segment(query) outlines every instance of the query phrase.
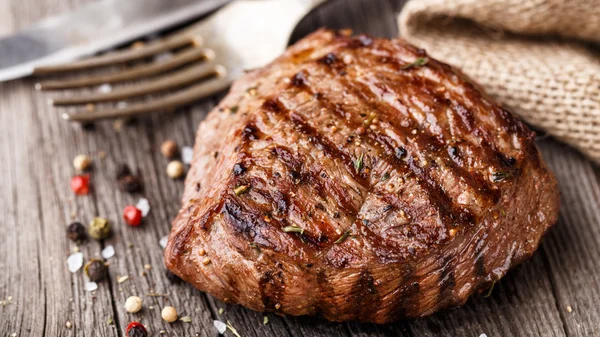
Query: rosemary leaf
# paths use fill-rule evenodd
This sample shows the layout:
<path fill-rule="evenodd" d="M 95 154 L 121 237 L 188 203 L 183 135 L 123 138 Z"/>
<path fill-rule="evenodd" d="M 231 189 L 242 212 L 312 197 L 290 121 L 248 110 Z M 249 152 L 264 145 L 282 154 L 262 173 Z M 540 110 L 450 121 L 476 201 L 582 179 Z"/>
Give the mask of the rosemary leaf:
<path fill-rule="evenodd" d="M 423 57 L 417 59 L 413 62 L 406 65 L 401 68 L 401 70 L 406 70 L 415 67 L 419 67 L 424 65 L 428 63 L 429 59 L 427 57 Z"/>
<path fill-rule="evenodd" d="M 347 230 L 333 243 L 335 244 L 339 244 L 344 242 L 350 234 L 350 232 L 351 231 Z"/>
<path fill-rule="evenodd" d="M 237 195 L 235 196 L 239 196 L 247 192 L 250 188 L 250 186 L 246 185 L 242 185 L 240 186 L 239 186 L 234 189 L 234 193 Z"/>
<path fill-rule="evenodd" d="M 363 162 L 364 156 L 364 155 L 362 152 L 357 159 L 356 159 L 354 163 L 354 167 L 357 173 L 361 173 L 360 172 L 363 167 L 364 161 Z"/>
<path fill-rule="evenodd" d="M 283 228 L 283 231 L 287 233 L 292 232 L 303 234 L 304 230 L 304 229 L 297 226 L 287 226 Z"/>
<path fill-rule="evenodd" d="M 496 281 L 493 281 L 492 285 L 490 287 L 487 291 L 485 295 L 484 294 L 484 298 L 487 298 L 491 296 L 489 295 L 491 295 L 495 285 Z"/>

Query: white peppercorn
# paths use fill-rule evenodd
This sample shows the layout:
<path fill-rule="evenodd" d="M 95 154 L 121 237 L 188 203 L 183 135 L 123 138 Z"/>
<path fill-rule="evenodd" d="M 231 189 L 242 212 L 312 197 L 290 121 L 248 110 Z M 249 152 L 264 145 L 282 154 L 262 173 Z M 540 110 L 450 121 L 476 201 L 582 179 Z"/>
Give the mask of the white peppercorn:
<path fill-rule="evenodd" d="M 131 296 L 127 298 L 127 299 L 124 306 L 126 311 L 130 313 L 135 313 L 139 312 L 142 308 L 142 300 L 140 297 L 136 296 Z"/>
<path fill-rule="evenodd" d="M 177 179 L 181 177 L 184 173 L 185 169 L 183 164 L 181 161 L 175 160 L 176 161 L 171 161 L 167 166 L 167 167 L 166 171 L 168 176 L 173 179 Z"/>
<path fill-rule="evenodd" d="M 176 309 L 171 306 L 167 306 L 163 308 L 161 312 L 161 316 L 163 320 L 169 323 L 175 322 L 178 318 Z"/>

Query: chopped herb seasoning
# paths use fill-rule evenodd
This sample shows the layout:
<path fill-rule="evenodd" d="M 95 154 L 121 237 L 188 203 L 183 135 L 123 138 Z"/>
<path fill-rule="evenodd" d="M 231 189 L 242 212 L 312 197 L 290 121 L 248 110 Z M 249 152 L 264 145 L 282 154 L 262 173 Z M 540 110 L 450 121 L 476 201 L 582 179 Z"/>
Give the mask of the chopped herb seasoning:
<path fill-rule="evenodd" d="M 303 234 L 304 230 L 304 229 L 294 225 L 295 226 L 287 226 L 283 228 L 283 231 L 287 233 L 292 232 Z"/>
<path fill-rule="evenodd" d="M 233 107 L 229 107 L 229 112 L 233 114 L 234 114 L 238 111 L 239 107 L 240 106 L 231 106 Z"/>
<path fill-rule="evenodd" d="M 254 86 L 247 88 L 246 93 L 249 94 L 247 95 L 252 97 L 256 96 L 257 92 L 257 90 L 258 86 Z"/>
<path fill-rule="evenodd" d="M 350 232 L 351 231 L 347 230 L 334 242 L 334 244 L 338 244 L 342 243 L 347 239 L 350 234 Z"/>
<path fill-rule="evenodd" d="M 218 312 L 219 314 L 223 314 L 224 313 L 224 309 L 223 308 L 219 308 Z"/>
<path fill-rule="evenodd" d="M 269 320 L 267 316 L 264 316 L 263 319 L 263 325 L 267 325 L 269 322 Z"/>
<path fill-rule="evenodd" d="M 250 186 L 246 185 L 243 185 L 236 187 L 234 190 L 235 195 L 238 196 L 239 196 L 247 192 L 250 188 Z"/>
<path fill-rule="evenodd" d="M 385 181 L 389 179 L 390 178 L 390 174 L 387 172 L 385 172 L 382 176 L 380 180 L 383 181 Z"/>
<path fill-rule="evenodd" d="M 492 173 L 492 181 L 495 182 L 500 182 L 505 180 L 510 177 L 510 173 L 503 171 L 498 171 L 500 172 L 496 172 Z"/>
<path fill-rule="evenodd" d="M 181 321 L 187 323 L 191 323 L 192 321 L 191 317 L 189 316 L 185 316 L 180 318 L 179 317 L 179 321 Z"/>
<path fill-rule="evenodd" d="M 364 161 L 363 163 L 364 155 L 362 152 L 357 159 L 356 159 L 354 163 L 354 167 L 357 173 L 361 173 L 360 172 L 363 167 Z"/>
<path fill-rule="evenodd" d="M 366 126 L 370 125 L 373 121 L 377 115 L 375 114 L 377 113 L 371 113 L 367 116 L 369 117 L 363 121 L 363 124 Z"/>
<path fill-rule="evenodd" d="M 419 67 L 424 65 L 428 63 L 429 59 L 427 57 L 423 57 L 417 59 L 413 62 L 406 65 L 401 68 L 401 70 L 406 70 L 415 67 Z"/>

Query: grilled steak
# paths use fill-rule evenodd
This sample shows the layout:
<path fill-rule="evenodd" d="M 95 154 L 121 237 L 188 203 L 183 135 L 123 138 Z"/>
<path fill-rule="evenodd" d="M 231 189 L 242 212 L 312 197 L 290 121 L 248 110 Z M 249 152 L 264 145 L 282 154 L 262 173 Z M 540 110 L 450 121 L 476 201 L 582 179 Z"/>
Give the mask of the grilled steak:
<path fill-rule="evenodd" d="M 516 117 L 498 105 L 456 69 L 427 57 L 425 52 L 399 40 L 386 40 L 321 29 L 294 45 L 270 65 L 246 74 L 198 128 L 192 166 L 187 177 L 182 209 L 175 220 L 165 253 L 166 264 L 173 273 L 223 301 L 238 303 L 251 309 L 294 315 L 321 315 L 332 321 L 357 320 L 381 323 L 430 314 L 440 309 L 462 305 L 472 293 L 484 290 L 535 251 L 544 233 L 557 220 L 558 192 L 555 179 L 540 157 L 534 143 L 534 133 Z"/>

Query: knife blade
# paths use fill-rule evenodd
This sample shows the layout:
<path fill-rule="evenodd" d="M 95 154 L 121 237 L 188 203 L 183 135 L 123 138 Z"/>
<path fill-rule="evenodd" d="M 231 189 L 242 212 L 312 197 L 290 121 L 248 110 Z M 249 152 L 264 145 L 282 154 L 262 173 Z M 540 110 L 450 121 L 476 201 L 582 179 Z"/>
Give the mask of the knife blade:
<path fill-rule="evenodd" d="M 96 53 L 180 24 L 210 12 L 229 2 L 230 0 L 114 0 L 104 0 L 80 8 L 71 13 L 46 19 L 33 26 L 13 35 L 0 39 L 0 82 L 31 75 L 35 66 L 69 61 Z"/>

